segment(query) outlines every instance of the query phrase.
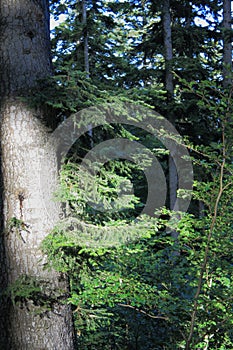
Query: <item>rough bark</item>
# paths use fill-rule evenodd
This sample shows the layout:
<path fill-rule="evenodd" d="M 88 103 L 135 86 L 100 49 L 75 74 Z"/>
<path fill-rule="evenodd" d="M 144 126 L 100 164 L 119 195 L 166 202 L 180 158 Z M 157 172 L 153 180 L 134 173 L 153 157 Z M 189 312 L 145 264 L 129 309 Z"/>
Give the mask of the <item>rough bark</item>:
<path fill-rule="evenodd" d="M 0 349 L 11 350 L 74 349 L 72 315 L 69 308 L 62 303 L 68 292 L 68 286 L 66 278 L 53 270 L 49 271 L 45 268 L 46 258 L 40 250 L 40 244 L 59 218 L 59 206 L 51 200 L 57 175 L 57 166 L 56 155 L 52 144 L 48 143 L 49 131 L 46 123 L 48 118 L 39 110 L 33 110 L 26 102 L 22 102 L 21 96 L 30 95 L 31 90 L 40 79 L 50 74 L 51 68 L 49 53 L 49 28 L 47 0 L 1 0 L 0 7 L 0 31 L 1 111 L 0 119 L 1 145 L 1 166 L 3 190 L 2 198 L 3 232 L 1 238 L 0 256 L 1 292 L 7 287 L 11 288 L 18 279 L 31 282 L 36 281 L 42 291 L 33 297 L 14 299 L 14 295 L 1 297 L 0 322 Z M 41 159 L 47 168 L 46 178 L 46 200 L 42 197 L 45 191 L 41 191 Z M 46 303 L 46 307 L 42 309 L 42 299 Z M 11 301 L 20 302 L 15 304 Z"/>

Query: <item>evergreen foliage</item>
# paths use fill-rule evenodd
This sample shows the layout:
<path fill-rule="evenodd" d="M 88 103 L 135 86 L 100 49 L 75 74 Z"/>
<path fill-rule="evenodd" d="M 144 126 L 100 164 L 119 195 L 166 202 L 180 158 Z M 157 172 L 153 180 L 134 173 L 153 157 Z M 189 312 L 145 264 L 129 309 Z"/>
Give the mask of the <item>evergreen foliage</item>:
<path fill-rule="evenodd" d="M 161 209 L 157 217 L 141 216 L 139 220 L 134 221 L 145 205 L 148 187 L 143 172 L 132 162 L 116 159 L 106 163 L 99 173 L 95 188 L 96 202 L 100 201 L 105 211 L 90 204 L 90 183 L 80 166 L 82 160 L 91 148 L 111 138 L 122 137 L 140 141 L 158 157 L 166 175 L 168 155 L 163 146 L 150 135 L 127 125 L 111 125 L 95 128 L 95 121 L 91 122 L 93 132 L 82 137 L 75 143 L 64 161 L 60 174 L 60 188 L 56 196 L 64 205 L 65 217 L 42 244 L 53 267 L 69 276 L 71 292 L 67 301 L 72 305 L 75 318 L 79 349 L 135 349 L 139 350 L 170 349 L 233 349 L 233 332 L 232 297 L 233 293 L 232 254 L 233 249 L 232 230 L 232 185 L 233 179 L 232 156 L 232 88 L 223 89 L 222 54 L 223 32 L 221 14 L 222 3 L 218 1 L 192 1 L 170 1 L 172 20 L 172 35 L 174 54 L 172 65 L 175 86 L 174 100 L 169 103 L 165 97 L 165 68 L 162 21 L 162 1 L 132 1 L 86 1 L 87 21 L 85 28 L 82 21 L 81 1 L 65 2 L 53 1 L 51 6 L 55 16 L 65 12 L 68 18 L 53 31 L 54 76 L 44 87 L 42 93 L 35 92 L 35 101 L 52 106 L 61 120 L 86 107 L 111 102 L 121 103 L 125 101 L 149 106 L 165 116 L 174 115 L 176 127 L 185 139 L 193 162 L 195 178 L 192 203 L 187 213 L 176 214 L 165 208 Z M 88 32 L 90 73 L 87 78 L 84 63 L 84 37 Z M 122 188 L 128 193 L 118 203 L 120 211 L 114 205 Z M 174 238 L 167 229 L 168 219 L 170 228 L 179 233 L 178 239 Z M 201 26 L 197 25 L 197 18 L 203 19 L 207 25 Z M 133 183 L 135 191 L 128 196 Z M 187 196 L 186 192 L 180 191 L 179 196 Z M 80 186 L 80 179 L 86 186 Z"/>
<path fill-rule="evenodd" d="M 86 240 L 82 240 L 82 230 L 80 226 L 75 230 L 61 225 L 44 241 L 44 246 L 53 264 L 59 271 L 67 272 L 71 279 L 71 296 L 68 301 L 75 306 L 76 324 L 79 336 L 79 348 L 84 349 L 90 346 L 95 349 L 112 347 L 118 349 L 136 348 L 141 349 L 174 349 L 174 343 L 177 349 L 192 349 L 196 348 L 227 349 L 232 346 L 232 220 L 232 162 L 231 113 L 230 96 L 216 88 L 207 81 L 201 84 L 195 93 L 205 97 L 199 101 L 199 107 L 218 121 L 223 141 L 213 142 L 208 146 L 196 146 L 189 144 L 197 172 L 193 199 L 204 202 L 204 210 L 202 214 L 180 213 L 180 220 L 174 219 L 174 229 L 179 232 L 179 238 L 177 242 L 165 229 L 167 215 L 174 215 L 164 208 L 160 219 L 142 218 L 140 235 L 137 235 L 137 224 L 132 224 L 130 228 L 134 231 L 134 240 L 115 246 L 114 239 L 119 232 L 120 224 L 126 232 L 127 224 L 121 216 L 112 218 L 104 216 L 104 220 L 98 214 L 91 217 L 88 208 L 82 205 L 86 198 L 77 190 L 73 198 L 70 192 L 70 181 L 74 182 L 74 172 L 70 172 L 70 163 L 64 166 L 65 176 L 60 179 L 70 207 L 83 219 L 85 214 L 88 223 Z M 112 245 L 105 246 L 99 241 L 96 247 L 87 245 L 93 229 L 94 238 L 98 229 L 106 230 L 113 238 Z M 117 184 L 117 180 L 110 187 L 104 186 L 104 196 L 111 197 Z M 186 92 L 193 95 L 193 84 L 186 83 Z M 203 168 L 205 176 L 201 181 L 197 181 Z M 98 191 L 102 189 L 102 180 L 100 176 Z M 210 97 L 210 91 L 217 99 Z M 106 168 L 102 175 L 106 178 Z"/>

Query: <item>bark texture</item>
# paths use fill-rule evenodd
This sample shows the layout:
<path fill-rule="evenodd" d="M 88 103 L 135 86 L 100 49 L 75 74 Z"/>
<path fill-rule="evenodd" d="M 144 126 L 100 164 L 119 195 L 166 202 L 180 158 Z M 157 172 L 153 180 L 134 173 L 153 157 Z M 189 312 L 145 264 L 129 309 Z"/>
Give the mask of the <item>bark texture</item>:
<path fill-rule="evenodd" d="M 49 52 L 49 28 L 47 0 L 1 0 L 0 7 L 0 32 L 1 110 L 0 120 L 1 144 L 2 200 L 2 232 L 0 244 L 0 271 L 1 293 L 7 286 L 12 288 L 18 280 L 31 285 L 35 282 L 41 290 L 28 298 L 18 295 L 16 298 L 14 293 L 6 295 L 1 298 L 0 323 L 0 349 L 8 350 L 17 350 L 74 349 L 74 335 L 70 308 L 61 303 L 68 294 L 68 284 L 65 276 L 59 274 L 53 270 L 49 271 L 45 269 L 46 259 L 40 249 L 40 244 L 59 218 L 59 207 L 52 199 L 57 177 L 57 163 L 55 151 L 53 145 L 48 142 L 49 131 L 46 125 L 47 118 L 41 111 L 30 108 L 26 102 L 22 102 L 21 96 L 30 95 L 30 91 L 40 79 L 51 73 L 51 66 Z M 45 165 L 46 171 L 46 181 L 41 181 L 41 175 L 43 171 L 41 164 Z M 40 188 L 46 183 L 46 192 Z M 41 307 L 46 304 L 45 308 Z"/>

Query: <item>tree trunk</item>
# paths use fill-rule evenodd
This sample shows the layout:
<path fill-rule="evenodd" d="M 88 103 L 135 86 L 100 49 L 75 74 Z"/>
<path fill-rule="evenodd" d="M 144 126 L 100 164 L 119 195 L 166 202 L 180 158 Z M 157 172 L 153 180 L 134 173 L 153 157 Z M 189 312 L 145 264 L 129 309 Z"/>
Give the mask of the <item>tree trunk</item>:
<path fill-rule="evenodd" d="M 84 28 L 83 27 L 83 32 L 84 50 L 84 69 L 86 73 L 87 78 L 89 78 L 90 74 L 89 61 L 89 48 L 88 40 L 87 21 L 87 16 L 86 1 L 84 0 L 82 0 L 82 24 Z"/>
<path fill-rule="evenodd" d="M 82 15 L 83 35 L 83 39 L 84 49 L 83 54 L 84 52 L 84 70 L 86 74 L 87 79 L 90 78 L 90 73 L 89 54 L 89 48 L 87 24 L 87 7 L 86 0 L 82 0 Z M 93 140 L 93 129 L 91 123 L 88 127 L 88 134 L 90 138 L 90 143 L 91 149 L 94 145 Z"/>
<path fill-rule="evenodd" d="M 168 95 L 167 100 L 171 102 L 173 98 L 174 94 L 173 78 L 172 71 L 172 61 L 173 57 L 172 46 L 171 18 L 170 11 L 170 0 L 163 0 L 163 23 L 164 39 L 165 61 L 165 86 Z M 172 156 L 170 154 L 169 159 L 169 194 L 170 210 L 179 210 L 176 203 L 177 195 L 178 183 L 178 179 L 176 167 Z M 168 116 L 170 122 L 173 123 L 176 121 L 170 116 Z M 176 233 L 173 234 L 176 236 Z"/>
<path fill-rule="evenodd" d="M 169 95 L 170 93 L 170 98 L 173 98 L 174 91 L 173 80 L 172 71 L 171 73 L 173 55 L 172 48 L 172 39 L 171 24 L 170 5 L 170 1 L 168 0 L 164 0 L 163 3 L 163 22 L 164 40 L 165 60 L 165 86 L 168 93 Z"/>
<path fill-rule="evenodd" d="M 8 285 L 8 293 L 1 298 L 0 323 L 0 348 L 5 350 L 74 349 L 72 316 L 70 308 L 61 303 L 68 294 L 68 286 L 66 278 L 53 270 L 49 271 L 45 269 L 46 259 L 40 249 L 40 244 L 59 218 L 59 206 L 53 201 L 44 200 L 40 186 L 41 160 L 49 170 L 46 175 L 46 182 L 49 186 L 46 190 L 47 199 L 52 197 L 57 176 L 57 163 L 55 151 L 52 144 L 47 143 L 49 135 L 48 118 L 41 111 L 30 108 L 27 103 L 22 101 L 21 96 L 30 95 L 30 91 L 36 84 L 37 80 L 49 75 L 51 70 L 49 43 L 49 14 L 46 0 L 1 0 L 0 7 L 0 28 L 1 32 L 0 43 L 1 99 L 1 166 L 3 190 L 2 198 L 3 232 L 0 250 L 1 256 L 1 278 L 2 292 Z"/>
<path fill-rule="evenodd" d="M 231 35 L 229 34 L 232 27 L 231 20 L 232 22 L 231 11 L 231 0 L 224 0 L 223 3 L 223 29 L 224 33 L 223 44 L 223 69 L 224 87 L 226 87 L 230 85 L 232 85 L 232 79 L 229 74 L 232 74 L 232 44 Z"/>

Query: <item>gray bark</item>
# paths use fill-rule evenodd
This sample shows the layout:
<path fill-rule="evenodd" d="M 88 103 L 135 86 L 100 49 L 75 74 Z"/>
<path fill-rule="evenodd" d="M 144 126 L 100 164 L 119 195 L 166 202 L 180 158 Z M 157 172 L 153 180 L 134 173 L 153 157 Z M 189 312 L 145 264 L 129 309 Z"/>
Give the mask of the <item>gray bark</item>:
<path fill-rule="evenodd" d="M 223 3 L 223 28 L 224 32 L 223 47 L 223 69 L 224 87 L 226 87 L 230 85 L 232 85 L 232 77 L 231 79 L 230 75 L 232 72 L 232 42 L 229 38 L 227 39 L 226 33 L 225 31 L 229 31 L 233 28 L 231 23 L 232 19 L 231 12 L 231 0 L 224 0 Z"/>
<path fill-rule="evenodd" d="M 173 79 L 172 72 L 171 73 L 172 65 L 173 54 L 172 47 L 172 39 L 171 24 L 170 5 L 170 1 L 168 0 L 164 0 L 163 3 L 163 22 L 164 40 L 165 60 L 165 83 L 166 89 L 171 96 L 172 98 L 174 93 Z"/>
<path fill-rule="evenodd" d="M 86 1 L 84 0 L 82 0 L 82 23 L 84 28 L 83 32 L 84 50 L 84 69 L 87 75 L 87 77 L 88 79 L 90 75 L 89 58 L 88 36 L 87 25 L 87 16 Z"/>
<path fill-rule="evenodd" d="M 89 78 L 90 78 L 90 74 L 89 55 L 89 44 L 87 26 L 87 5 L 85 0 L 82 0 L 82 24 L 84 29 L 83 30 L 83 35 L 84 49 L 83 54 L 84 52 L 84 69 L 86 73 L 86 77 Z M 89 134 L 90 140 L 90 146 L 93 147 L 93 132 L 92 125 L 89 125 L 88 136 Z"/>
<path fill-rule="evenodd" d="M 68 294 L 68 284 L 65 276 L 59 274 L 53 270 L 49 271 L 45 268 L 46 258 L 40 250 L 40 244 L 53 227 L 54 223 L 59 219 L 59 206 L 51 200 L 44 200 L 40 186 L 41 159 L 46 164 L 48 189 L 46 189 L 47 197 L 52 198 L 57 176 L 57 164 L 56 155 L 52 144 L 47 143 L 49 135 L 49 130 L 46 124 L 48 118 L 39 110 L 34 110 L 21 100 L 20 96 L 30 95 L 30 91 L 35 85 L 37 81 L 51 73 L 51 66 L 49 54 L 49 27 L 47 2 L 43 0 L 1 0 L 0 7 L 0 35 L 1 107 L 0 122 L 1 144 L 1 167 L 3 191 L 2 195 L 3 233 L 1 237 L 0 258 L 1 292 L 7 287 L 12 287 L 17 280 L 25 276 L 31 281 L 35 280 L 39 283 L 44 299 L 50 302 L 50 310 L 43 310 L 39 302 L 39 297 L 22 299 L 20 304 L 14 304 L 8 296 L 2 297 L 0 307 L 0 348 L 6 350 L 31 350 L 42 349 L 55 350 L 74 349 L 72 315 L 69 307 L 65 306 L 61 302 Z"/>
<path fill-rule="evenodd" d="M 174 90 L 173 82 L 172 67 L 173 52 L 172 43 L 171 19 L 170 8 L 170 0 L 164 0 L 163 3 L 163 23 L 164 39 L 165 61 L 165 87 L 168 93 L 168 100 L 173 100 Z M 172 157 L 169 155 L 169 193 L 170 209 L 178 210 L 178 207 L 175 208 L 175 204 L 177 196 L 178 183 L 178 179 L 176 167 Z M 174 123 L 175 121 L 168 115 L 170 122 Z"/>

